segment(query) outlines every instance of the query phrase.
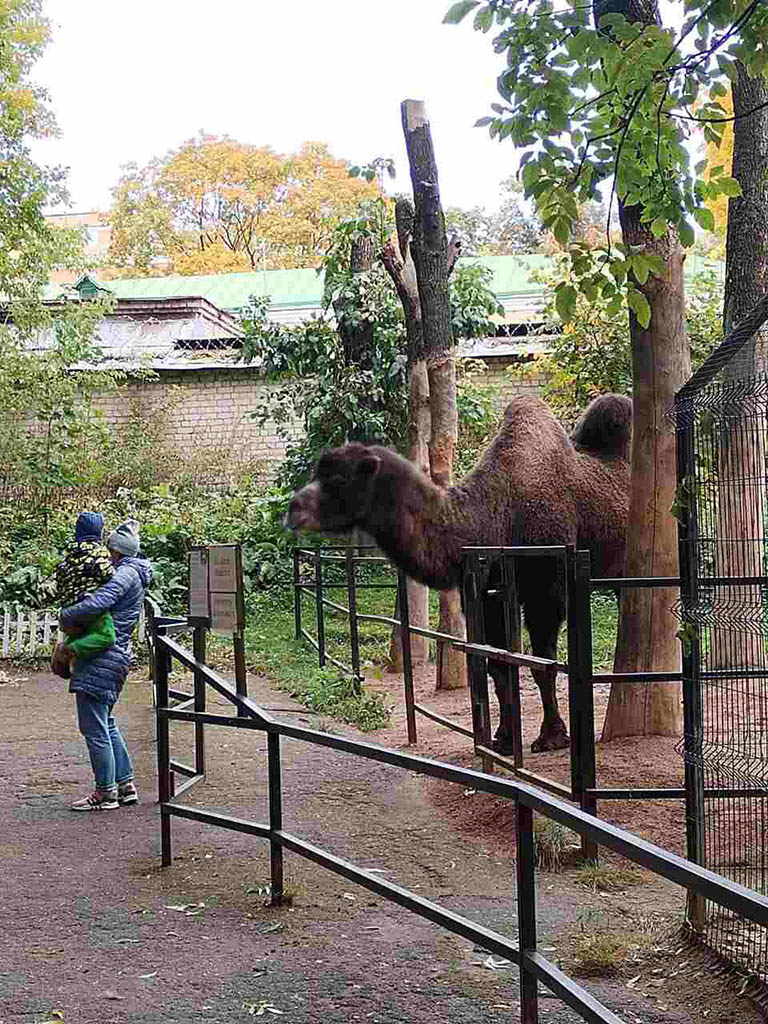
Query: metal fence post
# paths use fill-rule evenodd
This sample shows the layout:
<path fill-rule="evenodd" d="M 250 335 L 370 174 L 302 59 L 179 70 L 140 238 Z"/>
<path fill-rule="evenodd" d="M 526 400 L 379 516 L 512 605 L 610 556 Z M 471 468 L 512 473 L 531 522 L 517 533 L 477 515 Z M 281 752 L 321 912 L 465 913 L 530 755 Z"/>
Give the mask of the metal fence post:
<path fill-rule="evenodd" d="M 535 952 L 537 943 L 536 921 L 535 854 L 532 809 L 517 801 L 516 806 L 516 860 L 518 927 L 518 946 L 520 954 L 520 972 L 521 1024 L 539 1024 L 537 979 L 525 967 L 525 954 Z"/>
<path fill-rule="evenodd" d="M 502 579 L 504 624 L 507 649 L 514 652 L 522 651 L 521 620 L 520 607 L 517 595 L 517 582 L 515 562 L 513 557 L 506 555 L 502 559 L 501 567 Z M 516 767 L 523 767 L 524 762 L 522 730 L 522 715 L 520 689 L 519 666 L 505 665 L 506 687 L 514 728 L 512 739 L 513 751 L 513 762 Z"/>
<path fill-rule="evenodd" d="M 326 663 L 324 619 L 323 589 L 321 551 L 319 548 L 315 550 L 314 558 L 315 572 L 315 590 L 318 640 L 318 651 L 319 667 L 324 667 Z"/>
<path fill-rule="evenodd" d="M 596 787 L 596 771 L 592 653 L 592 621 L 591 617 L 590 558 L 588 551 L 576 551 L 569 546 L 566 553 L 568 636 L 568 682 L 571 743 L 571 786 L 573 799 L 588 813 L 596 815 L 597 805 L 595 798 L 586 792 Z M 581 847 L 584 860 L 596 861 L 598 857 L 597 843 L 582 835 Z"/>
<path fill-rule="evenodd" d="M 356 602 L 356 586 L 355 573 L 354 548 L 348 546 L 345 551 L 345 561 L 348 605 L 349 611 L 350 651 L 355 686 L 357 693 L 361 692 L 361 686 L 363 679 L 360 669 L 359 631 L 358 626 Z"/>
<path fill-rule="evenodd" d="M 168 681 L 168 654 L 158 641 L 161 636 L 165 635 L 165 630 L 160 627 L 154 627 L 155 677 L 155 688 L 157 696 L 156 718 L 157 726 L 158 796 L 161 814 L 161 862 L 163 867 L 169 866 L 172 860 L 170 815 L 166 812 L 165 808 L 170 799 L 171 791 L 170 747 L 169 719 L 163 713 L 169 706 Z"/>
<path fill-rule="evenodd" d="M 701 654 L 698 630 L 688 630 L 687 642 L 682 645 L 682 680 L 684 724 L 684 768 L 685 774 L 687 858 L 695 863 L 705 866 L 704 822 L 705 818 L 704 791 L 704 772 L 702 760 L 703 714 L 701 685 Z M 676 424 L 678 487 L 678 544 L 680 576 L 681 617 L 684 624 L 686 609 L 695 606 L 698 599 L 698 579 L 695 546 L 698 534 L 696 510 L 692 487 L 695 471 L 695 442 L 692 418 L 682 409 L 678 394 L 676 398 Z M 706 902 L 699 893 L 689 892 L 687 906 L 688 921 L 700 933 L 706 926 Z"/>
<path fill-rule="evenodd" d="M 302 634 L 302 620 L 301 597 L 302 595 L 300 583 L 301 579 L 300 568 L 300 549 L 296 546 L 293 551 L 293 569 L 294 591 L 294 616 L 295 640 L 300 642 Z"/>
<path fill-rule="evenodd" d="M 411 648 L 411 640 L 409 611 L 408 580 L 402 570 L 398 570 L 398 599 L 400 626 L 400 637 L 403 661 L 404 691 L 407 728 L 409 746 L 417 743 L 417 734 Z"/>
<path fill-rule="evenodd" d="M 280 734 L 269 732 L 267 736 L 269 784 L 269 804 L 270 830 L 274 832 L 282 830 L 282 799 Z M 282 906 L 284 889 L 283 870 L 283 845 L 271 837 L 270 844 L 270 868 L 271 872 L 270 905 L 277 907 Z"/>
<path fill-rule="evenodd" d="M 236 692 L 240 696 L 247 697 L 248 695 L 244 637 L 242 633 L 235 633 L 233 637 L 233 644 Z M 238 708 L 237 713 L 237 717 L 247 717 L 245 712 Z"/>
<path fill-rule="evenodd" d="M 195 741 L 195 770 L 198 775 L 205 776 L 205 747 L 204 726 L 203 722 L 196 722 L 194 727 Z M 195 626 L 193 633 L 193 653 L 196 664 L 205 664 L 206 658 L 206 628 L 202 626 Z M 195 670 L 194 675 L 194 712 L 206 712 L 206 686 L 205 679 L 199 671 Z"/>
<path fill-rule="evenodd" d="M 487 658 L 475 654 L 467 653 L 467 662 L 470 690 L 474 742 L 475 746 L 482 745 L 490 750 L 492 744 L 488 687 Z M 485 628 L 480 587 L 478 583 L 480 568 L 476 557 L 465 555 L 463 565 L 463 587 L 467 637 L 469 643 L 483 644 L 485 640 Z M 492 773 L 494 765 L 492 759 L 486 755 L 482 755 L 483 772 Z"/>

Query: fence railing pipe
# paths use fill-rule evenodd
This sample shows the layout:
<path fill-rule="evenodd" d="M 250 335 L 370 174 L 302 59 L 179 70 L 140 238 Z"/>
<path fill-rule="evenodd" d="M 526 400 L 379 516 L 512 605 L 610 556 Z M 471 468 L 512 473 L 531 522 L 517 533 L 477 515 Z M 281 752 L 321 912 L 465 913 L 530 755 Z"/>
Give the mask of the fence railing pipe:
<path fill-rule="evenodd" d="M 517 584 L 514 557 L 506 554 L 502 561 L 502 582 L 504 593 L 504 622 L 507 647 L 512 651 L 522 651 L 521 613 L 517 590 Z M 511 663 L 503 664 L 510 705 L 511 718 L 514 724 L 512 738 L 512 759 L 515 768 L 522 768 L 524 763 L 522 727 L 522 713 L 520 689 L 519 666 Z"/>
<path fill-rule="evenodd" d="M 235 634 L 233 638 L 233 646 L 236 688 L 237 693 L 243 697 L 247 697 L 248 692 L 247 687 L 247 668 L 246 663 L 244 637 L 241 632 Z"/>
<path fill-rule="evenodd" d="M 520 953 L 527 955 L 535 953 L 537 944 L 536 913 L 535 858 L 532 809 L 518 802 L 515 809 L 516 815 L 516 858 L 518 930 L 518 941 Z M 522 1024 L 535 1024 L 539 1023 L 537 980 L 529 971 L 521 969 L 520 974 L 521 1020 Z"/>
<path fill-rule="evenodd" d="M 490 775 L 493 771 L 493 761 L 478 748 L 492 748 L 488 683 L 488 671 L 486 659 L 472 651 L 472 644 L 482 645 L 485 638 L 485 627 L 478 575 L 479 568 L 476 556 L 469 555 L 464 558 L 463 584 L 467 637 L 470 645 L 467 649 L 467 665 L 469 681 L 475 753 L 482 758 L 483 770 Z"/>
<path fill-rule="evenodd" d="M 302 612 L 301 605 L 302 595 L 300 571 L 300 553 L 298 548 L 294 548 L 293 555 L 293 572 L 294 594 L 294 625 L 295 641 L 300 641 L 302 633 Z"/>
<path fill-rule="evenodd" d="M 270 868 L 271 872 L 270 905 L 277 907 L 282 906 L 284 889 L 283 870 L 283 853 L 282 846 L 275 838 L 275 833 L 282 831 L 282 789 L 280 735 L 270 732 L 267 736 L 269 786 L 270 848 Z"/>
<path fill-rule="evenodd" d="M 408 743 L 413 746 L 417 741 L 417 734 L 414 689 L 412 665 L 411 638 L 408 587 L 408 581 L 406 575 L 398 569 L 398 603 L 400 620 L 400 638 L 403 662 L 404 690 Z"/>
<path fill-rule="evenodd" d="M 204 727 L 202 722 L 197 722 L 194 730 L 195 742 L 195 772 L 201 776 L 205 776 L 205 746 Z M 205 678 L 198 669 L 194 670 L 194 712 L 204 713 L 206 709 L 206 689 Z M 206 660 L 206 628 L 202 626 L 196 626 L 193 633 L 193 654 L 196 662 L 203 665 Z"/>
<path fill-rule="evenodd" d="M 214 672 L 204 667 L 206 677 L 221 685 L 221 691 L 234 704 L 243 706 L 253 723 L 269 732 L 329 747 L 433 777 L 440 778 L 511 799 L 581 834 L 586 834 L 602 845 L 681 886 L 695 890 L 705 897 L 759 924 L 768 925 L 768 897 L 688 861 L 522 782 L 505 779 L 349 738 L 337 736 L 276 720 L 248 698 L 242 698 Z M 159 634 L 157 640 L 159 655 L 178 653 L 194 665 L 194 660 L 174 641 Z M 207 820 L 198 809 L 172 804 L 161 808 L 163 815 L 172 813 L 198 820 Z M 165 757 L 159 757 L 161 794 L 167 796 L 167 732 L 159 743 L 161 756 L 165 745 Z M 233 819 L 231 826 L 270 838 L 270 829 Z M 166 699 L 167 679 L 159 665 L 160 696 Z M 159 727 L 167 721 L 168 707 L 158 707 Z M 163 850 L 170 857 L 170 834 Z M 254 727 L 250 721 L 242 720 L 242 726 Z M 280 840 L 287 845 L 281 832 Z"/>
<path fill-rule="evenodd" d="M 171 797 L 170 739 L 169 720 L 159 713 L 161 709 L 166 709 L 169 703 L 168 676 L 169 651 L 160 641 L 163 636 L 162 627 L 155 627 L 154 663 L 154 675 L 157 704 L 156 733 L 157 737 L 158 795 L 161 813 L 161 862 L 164 867 L 170 866 L 172 858 L 171 841 L 171 825 L 170 818 L 165 809 Z"/>
<path fill-rule="evenodd" d="M 315 578 L 316 615 L 317 623 L 317 636 L 319 667 L 324 667 L 326 663 L 323 594 L 322 559 L 321 551 L 317 549 L 314 556 Z"/>
<path fill-rule="evenodd" d="M 684 760 L 686 799 L 686 838 L 688 859 L 702 865 L 705 858 L 704 825 L 705 816 L 704 793 L 704 772 L 702 762 L 703 714 L 701 684 L 701 653 L 698 632 L 695 628 L 689 632 L 686 643 L 682 645 L 682 684 L 684 723 Z M 691 486 L 696 470 L 695 442 L 693 424 L 688 417 L 678 415 L 677 431 L 678 513 L 678 552 L 680 568 L 680 593 L 682 610 L 696 604 L 698 597 L 698 576 L 694 546 L 698 534 L 696 508 Z M 703 930 L 706 920 L 706 909 L 702 896 L 690 892 L 686 912 L 692 927 L 697 931 Z"/>
<path fill-rule="evenodd" d="M 592 625 L 590 595 L 590 558 L 588 552 L 569 549 L 567 557 L 568 585 L 568 616 L 569 710 L 571 722 L 571 781 L 573 797 L 584 811 L 595 815 L 597 808 L 596 801 L 587 791 L 596 787 L 595 731 L 594 726 L 594 694 L 592 678 Z M 582 855 L 587 860 L 597 860 L 598 847 L 585 836 L 582 840 Z"/>

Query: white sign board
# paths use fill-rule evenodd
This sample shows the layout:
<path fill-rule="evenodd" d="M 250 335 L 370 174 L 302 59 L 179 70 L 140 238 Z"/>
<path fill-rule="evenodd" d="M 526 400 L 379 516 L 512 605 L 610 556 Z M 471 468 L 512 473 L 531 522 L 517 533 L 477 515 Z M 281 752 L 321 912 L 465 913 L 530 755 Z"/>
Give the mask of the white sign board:
<path fill-rule="evenodd" d="M 211 628 L 214 633 L 230 636 L 238 631 L 237 593 L 211 593 L 210 595 L 211 609 Z"/>
<path fill-rule="evenodd" d="M 238 589 L 236 551 L 234 547 L 224 546 L 212 546 L 208 548 L 209 564 L 209 588 L 212 593 L 236 593 Z"/>
<path fill-rule="evenodd" d="M 193 624 L 204 625 L 217 634 L 231 636 L 241 633 L 244 623 L 241 558 L 238 544 L 198 546 L 189 552 L 189 618 Z"/>
<path fill-rule="evenodd" d="M 202 548 L 191 550 L 189 557 L 190 578 L 189 589 L 189 616 L 197 618 L 209 618 L 208 579 L 208 552 Z"/>

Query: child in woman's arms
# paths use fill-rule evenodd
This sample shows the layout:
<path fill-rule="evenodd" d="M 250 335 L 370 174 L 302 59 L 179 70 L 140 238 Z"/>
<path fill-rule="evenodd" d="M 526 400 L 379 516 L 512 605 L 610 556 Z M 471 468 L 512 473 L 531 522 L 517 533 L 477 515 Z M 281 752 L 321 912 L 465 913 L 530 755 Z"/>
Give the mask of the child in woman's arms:
<path fill-rule="evenodd" d="M 75 531 L 75 542 L 69 549 L 65 557 L 55 570 L 56 592 L 57 601 L 61 608 L 74 605 L 98 589 L 112 578 L 114 569 L 109 553 L 102 542 L 103 518 L 99 513 L 83 512 L 78 518 Z M 87 659 L 113 646 L 115 642 L 115 631 L 111 613 L 107 611 L 93 620 L 79 635 L 66 634 L 63 642 L 57 643 L 51 662 L 51 668 L 54 673 L 66 679 L 70 678 L 77 658 Z"/>

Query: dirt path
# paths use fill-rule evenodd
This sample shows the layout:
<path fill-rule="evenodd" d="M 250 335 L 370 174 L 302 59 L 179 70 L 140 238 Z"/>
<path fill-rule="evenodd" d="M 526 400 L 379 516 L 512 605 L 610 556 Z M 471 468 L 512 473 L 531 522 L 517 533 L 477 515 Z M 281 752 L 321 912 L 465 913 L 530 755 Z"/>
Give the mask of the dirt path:
<path fill-rule="evenodd" d="M 295 856 L 286 854 L 286 882 L 293 904 L 276 912 L 264 907 L 269 848 L 257 839 L 176 819 L 173 825 L 174 863 L 165 872 L 159 868 L 159 824 L 155 801 L 154 725 L 149 684 L 138 674 L 130 680 L 117 712 L 137 766 L 142 806 L 99 814 L 73 815 L 68 804 L 89 788 L 89 770 L 84 746 L 76 730 L 73 699 L 55 677 L 35 673 L 0 686 L 0 1024 L 171 1024 L 239 1022 L 259 1016 L 294 1022 L 404 1022 L 463 1024 L 519 1021 L 516 973 L 470 945 Z M 284 827 L 505 934 L 515 936 L 514 865 L 504 833 L 507 811 L 493 801 L 386 767 L 295 742 L 284 743 Z M 540 945 L 568 968 L 584 943 L 624 918 L 628 953 L 615 978 L 600 977 L 584 983 L 629 1022 L 747 1022 L 758 1019 L 746 1004 L 717 995 L 723 988 L 675 945 L 648 938 L 679 920 L 680 896 L 644 875 L 622 882 L 619 892 L 605 894 L 565 875 L 539 874 Z M 186 795 L 189 802 L 262 821 L 267 819 L 265 746 L 263 738 L 245 731 L 209 729 L 208 779 Z M 251 695 L 270 708 L 292 709 L 291 719 L 317 726 L 318 721 L 253 679 Z M 453 747 L 423 722 L 419 752 L 454 756 Z M 579 1019 L 556 1000 L 542 998 L 541 1021 L 572 1024 Z M 404 742 L 401 711 L 397 710 L 390 731 L 369 737 L 392 746 Z M 191 732 L 174 726 L 174 755 L 188 760 Z M 464 714 L 463 695 L 448 695 L 441 710 Z"/>

